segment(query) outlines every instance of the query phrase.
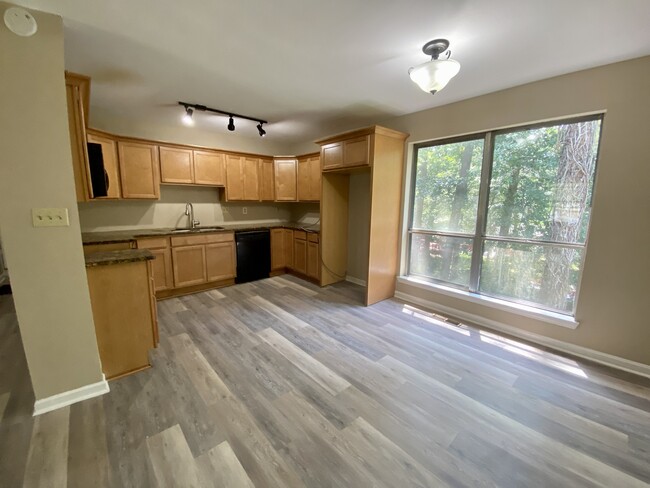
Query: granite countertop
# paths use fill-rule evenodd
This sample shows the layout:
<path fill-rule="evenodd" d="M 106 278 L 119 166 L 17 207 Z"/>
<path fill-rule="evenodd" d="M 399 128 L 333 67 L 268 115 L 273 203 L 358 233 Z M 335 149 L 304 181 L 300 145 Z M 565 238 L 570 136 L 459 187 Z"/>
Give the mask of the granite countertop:
<path fill-rule="evenodd" d="M 110 243 L 129 242 L 138 238 L 170 236 L 171 235 L 184 235 L 200 233 L 201 232 L 177 233 L 173 233 L 173 228 L 147 228 L 145 229 L 139 229 L 115 231 L 86 232 L 82 234 L 82 240 L 84 244 L 103 244 Z M 227 232 L 245 230 L 261 230 L 275 228 L 287 228 L 307 231 L 308 232 L 320 232 L 319 225 L 309 225 L 293 222 L 279 222 L 275 223 L 252 223 L 248 224 L 244 223 L 223 223 L 218 225 L 223 229 L 212 230 L 208 232 Z"/>
<path fill-rule="evenodd" d="M 86 267 L 92 267 L 124 263 L 152 260 L 155 258 L 149 250 L 141 249 L 127 249 L 125 250 L 120 250 L 100 252 L 96 252 L 86 255 L 85 260 Z"/>

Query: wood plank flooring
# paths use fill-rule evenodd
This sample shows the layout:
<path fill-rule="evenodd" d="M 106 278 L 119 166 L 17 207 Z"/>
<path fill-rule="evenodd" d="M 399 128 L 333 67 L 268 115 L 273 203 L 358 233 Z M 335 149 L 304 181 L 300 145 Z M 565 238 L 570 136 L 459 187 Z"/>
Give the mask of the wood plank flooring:
<path fill-rule="evenodd" d="M 158 302 L 161 344 L 151 355 L 154 368 L 110 383 L 110 394 L 34 418 L 30 416 L 34 400 L 10 295 L 0 297 L 0 487 L 260 487 L 458 487 L 481 486 L 526 487 L 650 487 L 650 380 L 567 357 L 491 332 L 457 324 L 393 299 L 368 308 L 361 307 L 362 289 L 347 282 L 321 289 L 291 276 L 280 277 Z"/>

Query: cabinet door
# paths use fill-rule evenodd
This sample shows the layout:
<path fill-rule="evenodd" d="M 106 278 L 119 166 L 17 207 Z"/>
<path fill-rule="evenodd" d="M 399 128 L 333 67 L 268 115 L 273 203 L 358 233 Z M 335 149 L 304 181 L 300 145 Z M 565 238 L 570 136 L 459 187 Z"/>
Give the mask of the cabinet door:
<path fill-rule="evenodd" d="M 123 198 L 146 199 L 159 199 L 159 171 L 158 148 L 154 145 L 134 142 L 118 141 L 119 163 Z"/>
<path fill-rule="evenodd" d="M 275 193 L 276 201 L 296 201 L 298 197 L 297 192 L 297 159 L 276 159 L 274 161 Z"/>
<path fill-rule="evenodd" d="M 285 251 L 284 247 L 285 235 L 285 229 L 271 229 L 270 235 L 271 243 L 271 270 L 276 270 L 284 268 L 286 266 L 285 261 Z"/>
<path fill-rule="evenodd" d="M 172 247 L 174 286 L 179 287 L 201 284 L 206 282 L 206 268 L 205 245 L 196 245 L 192 246 Z"/>
<path fill-rule="evenodd" d="M 319 244 L 316 242 L 307 242 L 307 272 L 306 274 L 310 277 L 317 279 L 319 278 L 320 265 L 319 248 Z"/>
<path fill-rule="evenodd" d="M 108 180 L 107 196 L 98 198 L 107 199 L 119 199 L 122 195 L 120 184 L 118 156 L 117 153 L 117 144 L 115 140 L 106 136 L 94 133 L 87 133 L 87 142 L 100 144 L 102 148 L 102 154 L 104 166 Z"/>
<path fill-rule="evenodd" d="M 224 154 L 212 151 L 201 151 L 193 150 L 194 164 L 194 183 L 202 185 L 225 186 L 224 168 L 225 160 Z"/>
<path fill-rule="evenodd" d="M 293 262 L 294 264 L 293 269 L 298 272 L 303 274 L 307 274 L 307 241 L 303 239 L 298 239 L 294 238 L 294 251 Z"/>
<path fill-rule="evenodd" d="M 310 193 L 309 200 L 314 201 L 320 201 L 321 187 L 321 170 L 320 157 L 316 156 L 316 157 L 309 158 L 308 162 L 309 164 L 309 171 Z"/>
<path fill-rule="evenodd" d="M 305 158 L 306 159 L 299 159 L 297 164 L 298 170 L 297 184 L 298 200 L 301 201 L 307 201 L 311 200 L 312 191 L 311 190 L 311 179 L 310 164 L 309 159 Z"/>
<path fill-rule="evenodd" d="M 284 237 L 283 247 L 284 249 L 284 263 L 287 268 L 293 269 L 294 265 L 294 252 L 293 254 L 294 247 L 293 242 L 294 238 L 292 229 L 283 229 Z"/>
<path fill-rule="evenodd" d="M 343 166 L 348 167 L 370 165 L 370 150 L 371 136 L 364 136 L 344 141 L 343 152 Z"/>
<path fill-rule="evenodd" d="M 261 201 L 275 201 L 274 180 L 274 164 L 272 159 L 260 159 L 260 175 Z"/>
<path fill-rule="evenodd" d="M 154 287 L 156 292 L 173 288 L 173 282 L 172 263 L 171 252 L 169 248 L 165 249 L 150 249 L 150 251 L 155 257 L 152 264 L 152 270 L 154 283 Z"/>
<path fill-rule="evenodd" d="M 228 201 L 244 200 L 244 188 L 243 157 L 228 154 L 225 159 L 226 177 L 226 197 Z"/>
<path fill-rule="evenodd" d="M 160 146 L 160 171 L 162 183 L 174 183 L 189 184 L 194 183 L 194 172 L 193 151 L 189 149 L 176 148 L 172 147 Z"/>
<path fill-rule="evenodd" d="M 207 276 L 207 281 L 216 281 L 235 278 L 236 274 L 236 265 L 235 244 L 233 241 L 208 244 L 205 247 L 206 266 Z"/>
<path fill-rule="evenodd" d="M 243 188 L 244 200 L 256 201 L 260 201 L 260 191 L 259 162 L 259 158 L 244 158 L 243 165 Z"/>
<path fill-rule="evenodd" d="M 336 142 L 321 146 L 321 157 L 323 165 L 323 170 L 331 169 L 341 167 L 343 164 L 343 147 L 341 142 Z"/>

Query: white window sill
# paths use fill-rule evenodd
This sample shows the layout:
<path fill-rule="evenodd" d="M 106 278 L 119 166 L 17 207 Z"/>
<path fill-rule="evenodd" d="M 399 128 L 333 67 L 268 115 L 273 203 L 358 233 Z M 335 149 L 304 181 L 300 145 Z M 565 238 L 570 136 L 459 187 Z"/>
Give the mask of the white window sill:
<path fill-rule="evenodd" d="M 414 277 L 402 276 L 397 278 L 397 282 L 418 288 L 427 290 L 444 295 L 473 303 L 523 316 L 551 324 L 571 329 L 576 329 L 580 323 L 573 317 L 553 312 L 537 309 L 533 307 L 473 293 L 418 279 Z"/>

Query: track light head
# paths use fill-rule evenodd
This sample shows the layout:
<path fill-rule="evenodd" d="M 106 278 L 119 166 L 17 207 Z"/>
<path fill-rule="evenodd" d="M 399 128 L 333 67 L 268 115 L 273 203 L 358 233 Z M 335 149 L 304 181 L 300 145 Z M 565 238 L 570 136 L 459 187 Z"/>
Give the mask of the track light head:
<path fill-rule="evenodd" d="M 193 109 L 189 107 L 185 107 L 186 112 L 185 113 L 182 118 L 182 121 L 185 125 L 190 126 L 194 125 L 193 116 Z"/>
<path fill-rule="evenodd" d="M 266 133 L 266 132 L 263 128 L 263 123 L 261 122 L 255 127 L 257 127 L 260 137 L 265 137 Z"/>
<path fill-rule="evenodd" d="M 227 128 L 230 131 L 235 131 L 235 126 L 232 114 L 229 119 L 229 122 Z"/>

